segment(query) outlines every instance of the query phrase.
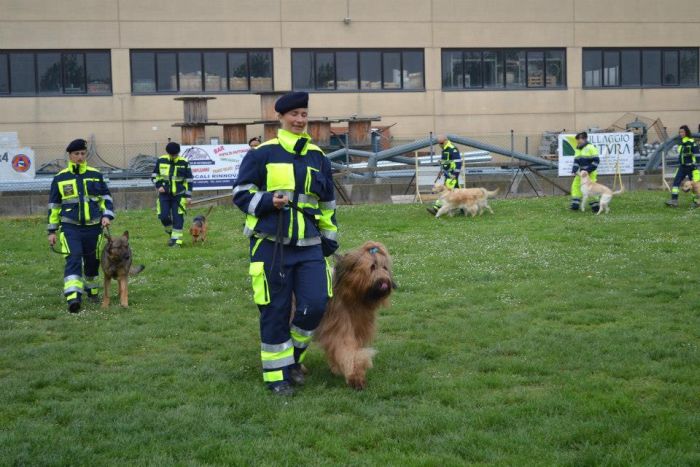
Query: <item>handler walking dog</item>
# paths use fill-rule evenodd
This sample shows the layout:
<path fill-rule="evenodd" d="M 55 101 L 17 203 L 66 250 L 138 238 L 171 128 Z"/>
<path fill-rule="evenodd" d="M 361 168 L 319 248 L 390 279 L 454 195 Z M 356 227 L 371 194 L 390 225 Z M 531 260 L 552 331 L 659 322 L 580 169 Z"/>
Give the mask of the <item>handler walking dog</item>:
<path fill-rule="evenodd" d="M 48 209 L 48 242 L 52 249 L 60 240 L 61 251 L 66 257 L 64 276 L 64 292 L 69 312 L 74 313 L 79 312 L 83 294 L 87 294 L 88 298 L 95 302 L 99 301 L 97 278 L 99 271 L 99 245 L 102 227 L 108 227 L 114 218 L 112 197 L 102 175 L 98 170 L 87 165 L 87 142 L 83 139 L 75 139 L 66 148 L 69 159 L 67 168 L 59 172 L 52 180 L 50 191 Z"/>
<path fill-rule="evenodd" d="M 332 295 L 330 269 L 324 257 L 332 254 L 337 248 L 337 225 L 335 219 L 335 195 L 330 163 L 319 147 L 311 143 L 311 138 L 305 131 L 308 119 L 308 93 L 296 92 L 281 96 L 274 105 L 281 123 L 277 138 L 267 141 L 248 152 L 242 162 L 233 195 L 234 203 L 247 214 L 244 232 L 250 239 L 250 272 L 254 300 L 260 312 L 261 356 L 264 381 L 273 393 L 279 395 L 292 395 L 294 391 L 292 384 L 300 385 L 304 383 L 304 376 L 301 366 L 313 335 L 323 315 L 328 298 Z M 290 324 L 292 296 L 296 299 L 296 310 Z"/>

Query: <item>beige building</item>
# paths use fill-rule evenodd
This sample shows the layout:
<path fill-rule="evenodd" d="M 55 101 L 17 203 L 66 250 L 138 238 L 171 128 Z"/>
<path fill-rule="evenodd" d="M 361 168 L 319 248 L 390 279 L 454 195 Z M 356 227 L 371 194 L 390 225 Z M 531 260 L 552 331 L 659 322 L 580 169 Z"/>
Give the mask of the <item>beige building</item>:
<path fill-rule="evenodd" d="M 392 134 L 401 138 L 422 137 L 429 131 L 479 136 L 509 133 L 537 134 L 545 130 L 609 125 L 627 111 L 660 118 L 670 128 L 686 123 L 695 129 L 700 121 L 700 89 L 698 85 L 698 49 L 700 45 L 700 2 L 694 0 L 201 0 L 0 0 L 0 131 L 17 131 L 22 142 L 35 145 L 60 143 L 93 133 L 99 142 L 122 143 L 163 141 L 169 137 L 179 140 L 179 129 L 170 125 L 182 119 L 182 104 L 172 98 L 200 93 L 217 97 L 209 105 L 209 119 L 223 123 L 260 119 L 259 90 L 312 89 L 311 116 L 380 115 L 384 124 L 397 123 Z M 221 135 L 220 127 L 209 128 L 209 136 Z M 250 127 L 250 136 L 262 133 L 259 128 Z"/>

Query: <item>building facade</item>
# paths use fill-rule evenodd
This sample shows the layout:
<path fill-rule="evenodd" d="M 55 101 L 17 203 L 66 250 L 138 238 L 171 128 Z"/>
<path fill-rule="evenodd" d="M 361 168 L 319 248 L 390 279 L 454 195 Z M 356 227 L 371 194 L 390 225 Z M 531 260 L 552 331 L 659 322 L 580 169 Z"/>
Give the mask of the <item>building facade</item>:
<path fill-rule="evenodd" d="M 694 0 L 351 0 L 62 0 L 0 0 L 0 131 L 17 131 L 23 144 L 59 143 L 93 133 L 99 142 L 122 143 L 179 139 L 179 129 L 170 125 L 182 119 L 182 104 L 172 98 L 182 95 L 204 94 L 217 97 L 209 103 L 209 119 L 222 123 L 260 119 L 259 91 L 299 89 L 311 90 L 311 116 L 380 115 L 384 124 L 396 123 L 391 132 L 401 138 L 424 137 L 429 131 L 477 135 L 517 133 L 537 134 L 543 130 L 606 127 L 627 111 L 660 118 L 670 128 L 686 123 L 695 129 L 700 121 L 699 52 L 700 44 L 700 2 Z M 221 130 L 213 126 L 207 134 L 218 136 Z M 262 132 L 251 126 L 251 136 Z"/>

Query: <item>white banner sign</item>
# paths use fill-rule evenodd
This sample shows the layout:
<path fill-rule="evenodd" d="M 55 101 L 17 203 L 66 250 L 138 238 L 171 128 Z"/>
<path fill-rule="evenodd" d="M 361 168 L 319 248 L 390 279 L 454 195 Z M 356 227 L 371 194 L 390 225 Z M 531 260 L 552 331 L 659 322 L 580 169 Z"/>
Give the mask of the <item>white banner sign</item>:
<path fill-rule="evenodd" d="M 619 169 L 621 174 L 634 174 L 634 136 L 632 132 L 626 133 L 590 133 L 587 140 L 598 149 L 600 156 L 600 163 L 598 167 L 598 174 L 603 175 L 616 174 L 616 167 L 619 161 Z M 576 144 L 575 135 L 560 134 L 558 142 L 558 176 L 573 176 L 572 171 Z"/>
<path fill-rule="evenodd" d="M 35 162 L 34 152 L 28 147 L 22 148 L 0 148 L 0 179 L 5 181 L 10 180 L 15 181 L 30 180 L 35 178 Z"/>
<path fill-rule="evenodd" d="M 192 190 L 207 190 L 232 189 L 237 179 L 240 166 L 243 158 L 251 148 L 245 144 L 235 144 L 231 145 L 209 145 L 183 146 L 181 155 L 189 161 L 194 181 Z"/>

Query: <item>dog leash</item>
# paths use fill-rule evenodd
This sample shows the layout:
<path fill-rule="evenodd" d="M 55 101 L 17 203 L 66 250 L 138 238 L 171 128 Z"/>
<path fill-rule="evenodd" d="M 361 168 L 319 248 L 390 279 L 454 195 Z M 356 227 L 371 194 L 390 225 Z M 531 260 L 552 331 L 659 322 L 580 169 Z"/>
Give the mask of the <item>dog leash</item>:
<path fill-rule="evenodd" d="M 69 252 L 56 250 L 55 245 L 49 245 L 50 251 L 57 254 L 64 256 L 70 256 L 76 254 Z M 112 241 L 111 233 L 108 226 L 104 226 L 102 229 L 102 234 L 108 241 Z M 96 249 L 91 252 L 83 253 L 79 256 L 85 256 L 94 254 L 98 252 L 100 244 L 99 239 L 98 240 Z"/>

